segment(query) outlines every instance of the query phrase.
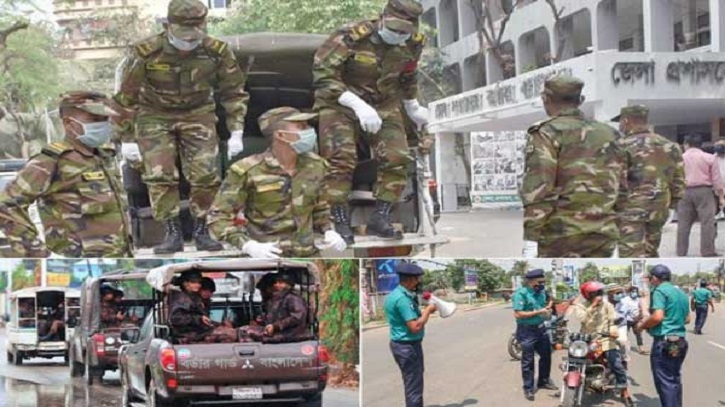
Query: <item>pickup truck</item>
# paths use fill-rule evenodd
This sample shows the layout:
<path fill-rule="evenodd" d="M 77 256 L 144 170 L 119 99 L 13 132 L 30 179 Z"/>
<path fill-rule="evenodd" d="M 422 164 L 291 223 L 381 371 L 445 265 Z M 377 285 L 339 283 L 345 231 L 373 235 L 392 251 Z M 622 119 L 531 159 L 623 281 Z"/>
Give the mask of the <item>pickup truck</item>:
<path fill-rule="evenodd" d="M 120 376 L 122 388 L 122 406 L 128 407 L 137 402 L 164 407 L 171 406 L 288 403 L 302 407 L 321 407 L 322 393 L 326 386 L 329 357 L 327 349 L 319 342 L 317 313 L 318 305 L 318 271 L 313 263 L 237 259 L 230 260 L 180 263 L 150 270 L 147 280 L 154 288 L 154 309 L 146 318 L 137 337 L 131 343 L 122 347 L 119 353 Z M 210 311 L 211 319 L 216 322 L 230 321 L 236 329 L 250 324 L 261 311 L 261 298 L 254 285 L 264 275 L 283 271 L 294 275 L 302 297 L 308 305 L 308 333 L 301 337 L 273 342 L 190 343 L 176 336 L 167 319 L 169 310 L 168 298 L 177 290 L 169 284 L 174 276 L 187 270 L 198 270 L 215 281 L 217 288 Z"/>
<path fill-rule="evenodd" d="M 223 38 L 233 50 L 240 64 L 248 74 L 246 88 L 250 95 L 244 135 L 244 151 L 233 159 L 236 160 L 262 152 L 268 148 L 268 144 L 258 127 L 257 118 L 267 110 L 281 106 L 290 106 L 309 111 L 313 106 L 312 67 L 314 53 L 327 37 L 322 35 L 306 34 L 255 33 Z M 393 220 L 405 233 L 404 239 L 395 241 L 383 240 L 356 232 L 356 243 L 346 255 L 357 257 L 398 257 L 410 255 L 414 248 L 426 245 L 432 246 L 447 243 L 447 238 L 436 234 L 434 226 L 439 217 L 440 207 L 437 201 L 435 183 L 427 169 L 427 157 L 420 156 L 409 167 L 408 184 L 400 202 L 394 207 Z M 136 166 L 123 164 L 124 186 L 128 194 L 133 238 L 138 250 L 137 257 L 155 257 L 150 249 L 163 239 L 163 226 L 152 218 L 148 191 Z M 353 191 L 349 199 L 352 225 L 360 231 L 374 209 L 375 201 L 372 193 L 376 180 L 377 164 L 367 143 L 362 139 L 358 144 L 358 163 L 353 176 Z M 188 204 L 189 184 L 182 176 L 180 185 L 182 230 L 186 240 L 190 239 L 193 226 Z M 229 137 L 223 109 L 217 109 L 217 131 L 220 137 L 220 170 L 223 175 L 228 165 L 226 143 Z M 196 253 L 187 245 L 185 253 L 178 253 L 171 257 L 239 256 L 239 251 L 230 250 L 220 253 Z M 411 154 L 415 158 L 419 136 L 414 126 L 408 121 L 406 127 Z"/>

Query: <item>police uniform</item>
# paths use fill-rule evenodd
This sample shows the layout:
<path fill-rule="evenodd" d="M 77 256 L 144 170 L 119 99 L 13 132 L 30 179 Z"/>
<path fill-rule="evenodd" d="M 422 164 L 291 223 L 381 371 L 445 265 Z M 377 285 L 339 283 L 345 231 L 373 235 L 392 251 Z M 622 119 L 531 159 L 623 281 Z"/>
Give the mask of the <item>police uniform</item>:
<path fill-rule="evenodd" d="M 550 385 L 551 355 L 551 344 L 544 325 L 544 316 L 538 315 L 527 318 L 516 318 L 516 338 L 522 349 L 521 367 L 523 382 L 523 388 L 526 393 L 534 392 L 535 363 L 535 353 L 539 354 L 539 370 L 538 387 Z M 514 293 L 512 301 L 514 311 L 535 311 L 545 308 L 547 301 L 544 290 L 537 291 L 528 286 L 523 286 Z M 540 269 L 530 270 L 526 275 L 527 280 L 545 277 L 544 271 Z"/>
<path fill-rule="evenodd" d="M 652 269 L 651 274 L 663 280 L 660 284 L 651 291 L 650 308 L 650 315 L 658 310 L 664 311 L 664 317 L 660 324 L 647 330 L 653 338 L 653 342 L 650 357 L 651 367 L 656 388 L 663 407 L 683 407 L 681 369 L 688 350 L 688 343 L 686 339 L 686 322 L 689 312 L 689 303 L 687 295 L 668 281 L 671 277 L 671 272 L 666 266 L 658 265 Z"/>
<path fill-rule="evenodd" d="M 705 287 L 699 287 L 692 292 L 692 300 L 694 303 L 696 315 L 695 326 L 695 333 L 702 334 L 702 329 L 704 326 L 708 315 L 709 305 L 712 299 L 713 295 L 711 291 Z"/>
<path fill-rule="evenodd" d="M 418 334 L 409 332 L 407 322 L 419 319 L 422 314 L 419 307 L 417 294 L 412 292 L 402 285 L 398 285 L 387 297 L 384 308 L 390 328 L 390 348 L 393 356 L 402 373 L 405 395 L 406 407 L 423 407 L 424 375 L 424 356 L 422 346 L 422 341 L 425 333 L 423 328 Z M 407 263 L 401 263 L 396 270 L 399 275 L 405 275 L 420 276 L 424 274 L 423 270 L 418 266 Z"/>

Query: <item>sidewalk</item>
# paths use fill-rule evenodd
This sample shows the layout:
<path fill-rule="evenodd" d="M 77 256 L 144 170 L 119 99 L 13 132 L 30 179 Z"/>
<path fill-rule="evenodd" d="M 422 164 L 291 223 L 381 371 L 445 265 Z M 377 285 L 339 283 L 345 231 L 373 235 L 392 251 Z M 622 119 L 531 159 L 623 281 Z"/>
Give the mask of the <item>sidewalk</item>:
<path fill-rule="evenodd" d="M 508 303 L 502 300 L 479 304 L 458 304 L 457 312 L 467 312 L 485 308 L 492 307 Z M 363 324 L 362 331 L 372 330 L 388 326 L 387 320 L 382 319 L 382 320 L 369 321 L 369 322 Z M 440 318 L 438 314 L 436 313 L 431 315 L 431 318 Z"/>

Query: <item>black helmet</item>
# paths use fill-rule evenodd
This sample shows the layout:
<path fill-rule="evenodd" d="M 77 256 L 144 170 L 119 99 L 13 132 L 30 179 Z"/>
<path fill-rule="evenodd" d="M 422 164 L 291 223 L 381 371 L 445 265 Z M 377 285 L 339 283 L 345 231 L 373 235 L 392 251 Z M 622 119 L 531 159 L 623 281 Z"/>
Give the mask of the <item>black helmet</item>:
<path fill-rule="evenodd" d="M 216 286 L 214 280 L 208 277 L 203 277 L 201 281 L 201 289 L 204 290 L 208 290 L 212 292 L 212 293 L 216 291 Z"/>

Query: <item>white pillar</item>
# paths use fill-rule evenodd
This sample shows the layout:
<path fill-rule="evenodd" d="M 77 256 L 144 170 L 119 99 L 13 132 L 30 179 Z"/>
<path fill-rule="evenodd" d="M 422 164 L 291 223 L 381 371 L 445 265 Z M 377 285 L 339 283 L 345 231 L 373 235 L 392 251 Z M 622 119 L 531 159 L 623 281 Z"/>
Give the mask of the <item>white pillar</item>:
<path fill-rule="evenodd" d="M 673 10 L 674 6 L 672 0 L 643 0 L 644 42 L 644 52 L 670 52 L 674 51 L 674 27 Z"/>
<path fill-rule="evenodd" d="M 619 50 L 619 34 L 616 10 L 616 3 L 612 0 L 602 2 L 590 10 L 590 14 L 592 22 L 592 45 L 594 50 L 600 51 L 605 50 Z"/>
<path fill-rule="evenodd" d="M 711 35 L 711 52 L 725 52 L 725 2 L 722 0 L 710 0 L 709 3 L 710 23 Z"/>

